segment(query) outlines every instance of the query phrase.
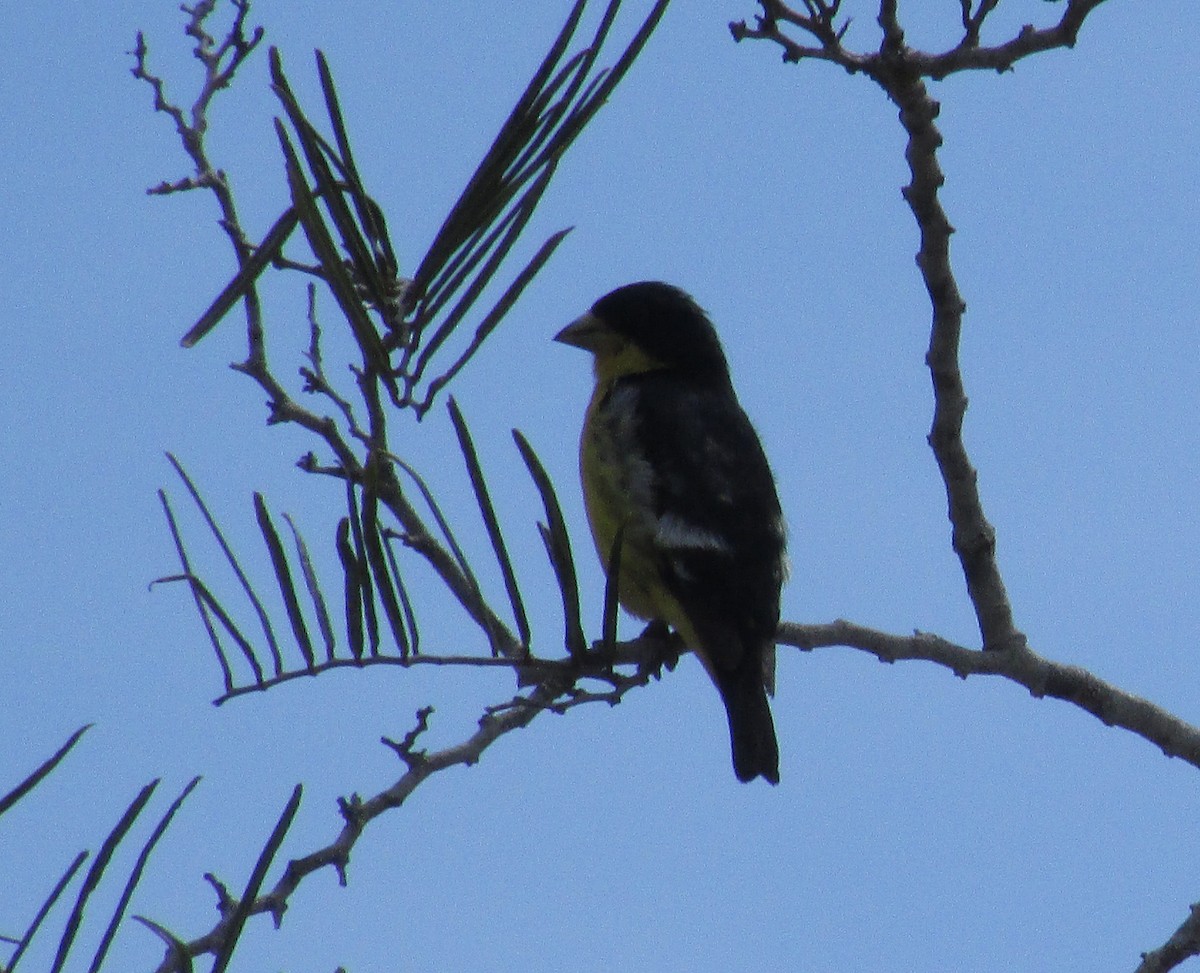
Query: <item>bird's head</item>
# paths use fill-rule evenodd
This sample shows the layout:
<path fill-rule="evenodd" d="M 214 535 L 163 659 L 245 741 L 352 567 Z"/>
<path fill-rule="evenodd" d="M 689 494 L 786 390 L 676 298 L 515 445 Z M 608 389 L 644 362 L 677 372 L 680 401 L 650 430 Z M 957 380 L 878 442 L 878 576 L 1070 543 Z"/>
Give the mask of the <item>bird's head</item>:
<path fill-rule="evenodd" d="M 727 363 L 714 327 L 704 312 L 689 295 L 679 288 L 660 282 L 639 282 L 618 288 L 598 300 L 588 312 L 560 331 L 554 340 L 586 350 L 594 355 L 597 375 L 601 380 L 650 371 L 667 370 L 679 372 L 690 381 L 728 386 L 730 382 Z"/>

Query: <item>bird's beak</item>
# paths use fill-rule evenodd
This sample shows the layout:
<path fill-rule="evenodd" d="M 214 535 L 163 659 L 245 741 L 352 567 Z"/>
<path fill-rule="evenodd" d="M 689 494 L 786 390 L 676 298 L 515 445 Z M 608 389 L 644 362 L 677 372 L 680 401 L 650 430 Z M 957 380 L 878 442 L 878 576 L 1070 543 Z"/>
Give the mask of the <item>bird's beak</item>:
<path fill-rule="evenodd" d="M 600 350 L 611 333 L 601 320 L 589 311 L 566 326 L 555 335 L 553 340 L 594 353 Z"/>

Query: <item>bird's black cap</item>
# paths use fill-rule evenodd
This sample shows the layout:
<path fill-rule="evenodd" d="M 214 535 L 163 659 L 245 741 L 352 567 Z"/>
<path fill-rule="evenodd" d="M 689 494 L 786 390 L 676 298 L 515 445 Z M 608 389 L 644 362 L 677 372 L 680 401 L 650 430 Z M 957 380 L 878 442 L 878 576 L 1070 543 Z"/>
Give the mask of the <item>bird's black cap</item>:
<path fill-rule="evenodd" d="M 643 281 L 619 287 L 601 298 L 591 307 L 591 313 L 613 331 L 635 344 L 649 356 L 669 367 L 677 368 L 694 380 L 726 385 L 730 382 L 727 363 L 713 324 L 693 298 L 680 288 L 658 281 Z"/>

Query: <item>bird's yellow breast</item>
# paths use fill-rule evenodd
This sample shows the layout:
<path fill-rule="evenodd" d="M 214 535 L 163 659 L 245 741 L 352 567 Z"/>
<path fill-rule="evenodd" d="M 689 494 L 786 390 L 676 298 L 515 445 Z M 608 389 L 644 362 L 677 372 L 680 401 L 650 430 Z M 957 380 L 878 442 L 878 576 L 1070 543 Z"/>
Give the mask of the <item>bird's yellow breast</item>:
<path fill-rule="evenodd" d="M 589 522 L 601 562 L 607 566 L 617 531 L 624 524 L 626 531 L 623 547 L 627 549 L 637 542 L 642 522 L 651 514 L 646 508 L 650 499 L 652 469 L 636 448 L 630 416 L 624 416 L 626 426 L 622 429 L 622 417 L 611 401 L 617 381 L 623 377 L 644 372 L 661 366 L 634 344 L 618 340 L 596 351 L 594 360 L 595 386 L 586 411 L 580 446 L 580 473 Z"/>
<path fill-rule="evenodd" d="M 608 393 L 610 383 L 598 383 L 588 406 L 580 443 L 580 471 L 586 509 L 592 534 L 601 562 L 606 565 L 618 530 L 631 519 L 633 512 L 628 491 L 628 475 L 626 457 L 621 456 L 609 422 L 601 414 L 601 407 Z"/>
<path fill-rule="evenodd" d="M 600 561 L 608 569 L 617 532 L 625 527 L 618 573 L 618 597 L 622 606 L 636 618 L 665 620 L 683 636 L 686 643 L 695 647 L 694 635 L 681 607 L 664 584 L 659 571 L 659 553 L 654 542 L 657 523 L 653 510 L 653 472 L 648 461 L 634 446 L 632 430 L 621 426 L 630 419 L 614 413 L 610 397 L 619 374 L 606 376 L 598 359 L 596 386 L 586 412 L 580 446 L 580 471 L 587 517 Z"/>

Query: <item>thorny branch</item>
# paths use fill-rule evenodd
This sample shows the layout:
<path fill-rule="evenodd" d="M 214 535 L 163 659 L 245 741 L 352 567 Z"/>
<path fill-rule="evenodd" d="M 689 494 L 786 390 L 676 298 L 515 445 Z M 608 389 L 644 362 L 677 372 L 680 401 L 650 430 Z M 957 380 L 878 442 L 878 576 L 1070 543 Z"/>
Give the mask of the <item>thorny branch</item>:
<path fill-rule="evenodd" d="M 977 476 L 967 454 L 961 431 L 967 404 L 958 358 L 964 304 L 950 266 L 949 241 L 953 230 L 937 196 L 944 179 L 935 153 L 943 140 L 935 124 L 939 107 L 918 77 L 894 81 L 889 93 L 901 108 L 901 121 L 909 136 L 906 156 L 913 179 L 902 191 L 920 226 L 921 244 L 916 258 L 934 309 L 927 360 L 933 382 L 935 409 L 929 440 L 945 485 L 952 528 L 952 547 L 958 555 L 983 639 L 984 648 L 998 650 L 1025 644 L 1025 637 L 1016 628 L 995 555 L 995 533 L 984 514 L 977 486 Z"/>
<path fill-rule="evenodd" d="M 936 156 L 943 140 L 936 123 L 940 107 L 927 90 L 925 79 L 939 80 L 959 71 L 985 69 L 1006 72 L 1023 57 L 1052 49 L 1073 47 L 1085 19 L 1104 0 L 1067 0 L 1058 21 L 1040 29 L 1027 24 L 1014 36 L 995 44 L 983 44 L 984 27 L 999 0 L 960 0 L 962 34 L 957 46 L 935 54 L 907 47 L 895 0 L 881 0 L 877 21 L 882 35 L 877 51 L 850 51 L 843 43 L 848 23 L 837 24 L 840 1 L 803 0 L 803 15 L 778 0 L 759 0 L 760 13 L 751 27 L 743 21 L 729 24 L 735 40 L 766 40 L 782 48 L 784 61 L 823 60 L 874 80 L 900 109 L 899 119 L 908 139 L 906 155 L 912 179 L 902 192 L 919 226 L 920 244 L 916 260 L 933 307 L 927 362 L 933 383 L 934 415 L 929 440 L 946 489 L 953 548 L 958 556 L 982 637 L 983 651 L 972 650 L 920 632 L 905 639 L 841 621 L 822 626 L 781 625 L 780 640 L 806 649 L 841 644 L 873 653 L 884 662 L 921 658 L 947 667 L 961 677 L 976 674 L 1001 675 L 1026 687 L 1036 697 L 1050 696 L 1070 701 L 1109 725 L 1125 728 L 1200 769 L 1200 730 L 1150 702 L 1111 685 L 1080 668 L 1053 662 L 1033 653 L 1015 622 L 995 555 L 996 534 L 985 517 L 961 430 L 968 405 L 958 358 L 964 304 L 951 267 L 949 242 L 953 229 L 938 197 L 944 178 Z M 1200 906 L 1192 906 L 1188 917 L 1162 948 L 1144 954 L 1138 973 L 1164 973 L 1200 952 Z M 798 41 L 788 31 L 798 31 L 807 41 Z"/>
<path fill-rule="evenodd" d="M 953 229 L 938 197 L 944 178 L 936 155 L 943 141 L 936 124 L 940 106 L 929 94 L 924 78 L 940 78 L 957 71 L 987 67 L 1006 71 L 1020 58 L 1053 47 L 1072 46 L 1086 16 L 1103 0 L 1068 0 L 1058 23 L 1040 30 L 1026 25 L 1015 38 L 998 46 L 981 47 L 981 33 L 995 0 L 961 0 L 962 38 L 953 49 L 933 55 L 908 47 L 899 19 L 896 0 L 881 0 L 877 21 L 882 35 L 877 51 L 853 52 L 842 44 L 848 22 L 839 25 L 840 2 L 805 0 L 803 14 L 777 0 L 760 0 L 761 11 L 752 28 L 743 21 L 729 25 L 735 39 L 767 40 L 783 48 L 784 61 L 827 60 L 874 80 L 900 109 L 900 121 L 908 138 L 906 157 L 912 178 L 902 192 L 920 228 L 920 245 L 916 259 L 934 311 L 926 360 L 934 388 L 934 414 L 929 438 L 946 490 L 953 548 L 958 556 L 986 650 L 1004 650 L 1023 646 L 1026 638 L 1017 628 L 995 555 L 995 532 L 985 516 L 977 487 L 977 474 L 970 461 L 961 435 L 967 404 L 958 357 L 964 303 L 951 267 L 949 242 Z M 807 35 L 817 46 L 796 42 L 788 29 Z"/>
<path fill-rule="evenodd" d="M 433 752 L 416 751 L 417 740 L 427 728 L 432 708 L 418 710 L 415 727 L 399 742 L 384 740 L 406 767 L 404 774 L 386 789 L 365 800 L 355 795 L 338 802 L 344 825 L 331 844 L 289 862 L 275 885 L 255 899 L 242 914 L 271 914 L 279 925 L 291 896 L 308 875 L 331 866 L 344 886 L 351 851 L 368 824 L 386 811 L 400 807 L 424 780 L 453 766 L 474 766 L 488 747 L 505 734 L 524 727 L 544 712 L 561 713 L 583 702 L 602 701 L 615 706 L 630 689 L 646 684 L 662 662 L 671 663 L 671 649 L 656 640 L 639 639 L 617 645 L 616 661 L 641 660 L 636 673 L 623 677 L 595 659 L 581 668 L 570 662 L 542 664 L 545 672 L 532 690 L 498 706 L 488 707 L 473 734 L 462 743 Z M 222 885 L 209 878 L 220 893 L 218 922 L 206 934 L 168 951 L 155 973 L 181 973 L 186 958 L 219 953 L 234 933 L 233 920 L 239 905 Z M 612 688 L 607 692 L 594 692 L 578 687 L 581 676 L 607 680 Z"/>

